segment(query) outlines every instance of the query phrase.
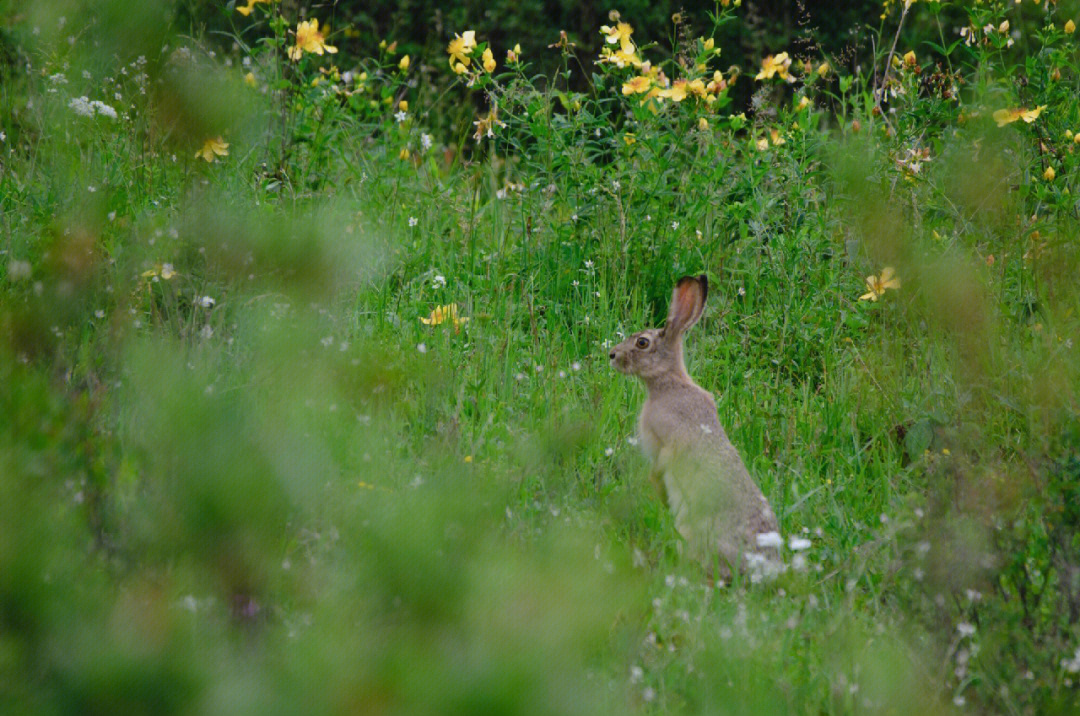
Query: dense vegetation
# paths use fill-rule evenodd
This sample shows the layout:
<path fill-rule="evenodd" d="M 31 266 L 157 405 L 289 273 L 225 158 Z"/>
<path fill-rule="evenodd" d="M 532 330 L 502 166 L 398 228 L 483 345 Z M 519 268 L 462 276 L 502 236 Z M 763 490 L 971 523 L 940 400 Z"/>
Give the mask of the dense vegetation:
<path fill-rule="evenodd" d="M 60 0 L 0 6 L 0 710 L 6 713 L 937 713 L 1073 713 L 1080 700 L 1080 79 L 1075 2 L 852 3 L 846 12 L 745 1 L 683 8 L 628 3 L 610 14 L 545 3 L 461 6 Z M 687 338 L 690 373 L 716 395 L 721 421 L 777 513 L 785 540 L 783 575 L 713 584 L 682 553 L 671 516 L 652 491 L 635 435 L 642 386 L 608 368 L 607 348 L 629 332 L 662 323 L 675 278 L 705 272 L 713 282 L 707 312 Z"/>

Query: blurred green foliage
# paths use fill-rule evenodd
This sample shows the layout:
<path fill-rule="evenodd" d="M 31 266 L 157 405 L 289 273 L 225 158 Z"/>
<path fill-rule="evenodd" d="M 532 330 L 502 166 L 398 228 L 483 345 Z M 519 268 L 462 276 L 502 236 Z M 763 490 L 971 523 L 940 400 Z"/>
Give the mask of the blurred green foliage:
<path fill-rule="evenodd" d="M 0 713 L 813 713 L 1072 712 L 1080 685 L 1080 411 L 1077 103 L 1076 3 L 916 3 L 908 13 L 867 3 L 716 7 L 620 6 L 643 58 L 654 62 L 653 99 L 623 89 L 642 69 L 596 63 L 608 8 L 542 4 L 433 6 L 273 3 L 242 17 L 233 2 L 0 3 L 0 647 Z M 687 344 L 691 374 L 717 396 L 721 420 L 781 518 L 788 568 L 776 581 L 712 584 L 687 560 L 667 509 L 651 496 L 633 434 L 641 388 L 608 370 L 605 348 L 620 336 L 662 320 L 674 278 L 706 270 L 713 279 L 709 309 Z M 288 56 L 302 17 L 319 19 L 337 53 Z M 478 31 L 469 73 L 451 73 L 445 44 L 466 29 Z M 764 60 L 787 50 L 793 61 L 777 77 L 754 79 Z M 578 47 L 548 48 L 565 28 Z M 677 99 L 674 81 L 703 81 Z M 715 26 L 719 57 L 704 44 Z M 520 41 L 524 64 L 505 58 Z M 490 47 L 496 70 L 479 70 Z"/>

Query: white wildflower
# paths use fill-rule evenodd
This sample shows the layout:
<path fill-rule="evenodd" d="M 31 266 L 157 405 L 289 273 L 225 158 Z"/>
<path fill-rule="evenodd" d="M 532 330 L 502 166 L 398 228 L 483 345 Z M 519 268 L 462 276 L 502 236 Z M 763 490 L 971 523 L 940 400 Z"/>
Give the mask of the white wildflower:
<path fill-rule="evenodd" d="M 794 536 L 789 539 L 789 546 L 792 551 L 801 551 L 810 548 L 812 542 L 808 539 Z"/>
<path fill-rule="evenodd" d="M 780 548 L 783 543 L 782 536 L 777 532 L 772 531 L 768 532 L 758 533 L 756 536 L 756 542 L 759 547 L 766 548 Z"/>

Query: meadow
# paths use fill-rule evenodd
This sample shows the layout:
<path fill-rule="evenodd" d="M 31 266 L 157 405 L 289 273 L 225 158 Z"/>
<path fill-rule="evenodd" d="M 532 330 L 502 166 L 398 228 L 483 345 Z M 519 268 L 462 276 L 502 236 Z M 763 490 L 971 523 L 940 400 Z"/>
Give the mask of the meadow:
<path fill-rule="evenodd" d="M 724 1 L 644 26 L 629 10 L 604 12 L 587 35 L 538 27 L 520 39 L 441 14 L 400 42 L 351 4 L 257 0 L 214 2 L 0 2 L 0 711 L 5 714 L 364 713 L 626 714 L 1076 713 L 1080 705 L 1080 70 L 1078 2 L 980 0 L 871 4 L 848 52 L 816 40 L 814 17 L 748 60 L 733 39 L 757 32 L 760 3 Z M 689 373 L 715 395 L 721 422 L 780 519 L 784 571 L 714 583 L 684 551 L 670 513 L 653 491 L 635 430 L 644 387 L 608 366 L 609 348 L 638 329 L 662 325 L 676 279 L 703 272 L 710 278 L 709 306 L 686 340 Z"/>

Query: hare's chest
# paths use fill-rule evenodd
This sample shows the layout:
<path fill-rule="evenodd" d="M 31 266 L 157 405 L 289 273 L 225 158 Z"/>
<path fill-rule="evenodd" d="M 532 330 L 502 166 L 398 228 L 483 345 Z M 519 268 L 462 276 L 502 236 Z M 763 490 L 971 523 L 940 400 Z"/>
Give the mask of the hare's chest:
<path fill-rule="evenodd" d="M 659 437 L 651 427 L 647 419 L 646 413 L 644 410 L 638 420 L 638 437 L 642 451 L 647 459 L 655 465 L 657 464 L 661 447 L 661 442 Z"/>

